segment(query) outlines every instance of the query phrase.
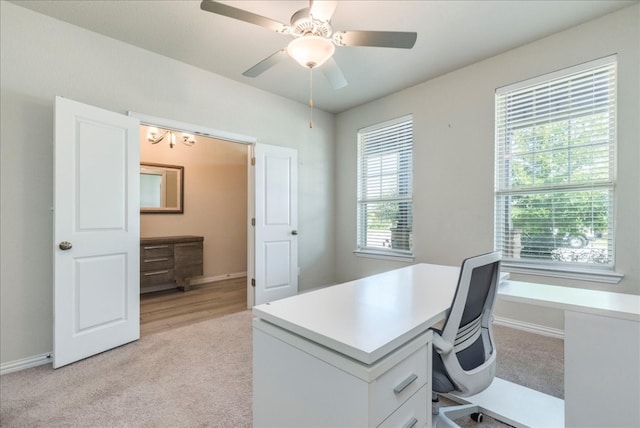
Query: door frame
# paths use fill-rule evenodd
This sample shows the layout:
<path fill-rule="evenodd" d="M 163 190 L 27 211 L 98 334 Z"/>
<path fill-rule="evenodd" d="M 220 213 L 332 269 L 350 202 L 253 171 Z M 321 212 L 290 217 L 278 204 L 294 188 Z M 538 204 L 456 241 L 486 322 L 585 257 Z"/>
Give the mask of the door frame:
<path fill-rule="evenodd" d="M 251 308 L 254 304 L 255 298 L 254 290 L 251 279 L 254 278 L 255 262 L 254 229 L 251 224 L 251 219 L 255 217 L 255 207 L 254 203 L 255 187 L 255 175 L 251 163 L 254 153 L 254 147 L 258 142 L 258 138 L 202 126 L 170 119 L 154 116 L 132 111 L 128 111 L 128 115 L 138 119 L 141 125 L 152 126 L 170 129 L 240 144 L 248 145 L 247 158 L 248 173 L 247 192 L 247 244 L 247 308 Z"/>

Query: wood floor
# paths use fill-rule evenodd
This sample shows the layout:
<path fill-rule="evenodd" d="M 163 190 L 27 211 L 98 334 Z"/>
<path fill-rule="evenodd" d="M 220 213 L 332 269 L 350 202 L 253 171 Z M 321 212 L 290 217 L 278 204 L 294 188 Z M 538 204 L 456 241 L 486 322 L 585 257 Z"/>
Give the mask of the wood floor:
<path fill-rule="evenodd" d="M 193 286 L 187 293 L 177 289 L 143 294 L 140 297 L 140 326 L 141 336 L 159 332 L 215 318 L 247 309 L 247 294 L 246 277 L 242 277 Z"/>

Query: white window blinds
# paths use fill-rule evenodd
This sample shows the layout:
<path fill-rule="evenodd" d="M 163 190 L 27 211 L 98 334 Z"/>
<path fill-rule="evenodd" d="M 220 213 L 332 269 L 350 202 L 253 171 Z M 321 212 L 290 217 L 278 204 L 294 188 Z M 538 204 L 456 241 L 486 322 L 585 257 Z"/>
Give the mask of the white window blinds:
<path fill-rule="evenodd" d="M 358 136 L 357 247 L 358 251 L 385 253 L 396 255 L 411 255 L 412 251 L 412 153 L 413 137 L 411 116 L 407 116 L 360 130 Z"/>
<path fill-rule="evenodd" d="M 614 267 L 614 227 L 616 110 L 616 57 L 612 56 L 497 90 L 496 94 L 495 247 L 502 251 L 504 262 L 582 267 Z"/>

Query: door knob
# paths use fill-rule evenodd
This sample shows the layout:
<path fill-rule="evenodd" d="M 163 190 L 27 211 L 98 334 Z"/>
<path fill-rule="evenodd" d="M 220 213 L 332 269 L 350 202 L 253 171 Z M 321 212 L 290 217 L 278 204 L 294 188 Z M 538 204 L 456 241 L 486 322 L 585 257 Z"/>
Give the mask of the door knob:
<path fill-rule="evenodd" d="M 297 230 L 294 230 L 290 233 L 293 235 L 297 235 L 298 234 Z"/>
<path fill-rule="evenodd" d="M 60 241 L 59 248 L 62 250 L 68 250 L 72 248 L 72 244 L 70 242 L 66 241 L 62 241 L 61 243 Z"/>

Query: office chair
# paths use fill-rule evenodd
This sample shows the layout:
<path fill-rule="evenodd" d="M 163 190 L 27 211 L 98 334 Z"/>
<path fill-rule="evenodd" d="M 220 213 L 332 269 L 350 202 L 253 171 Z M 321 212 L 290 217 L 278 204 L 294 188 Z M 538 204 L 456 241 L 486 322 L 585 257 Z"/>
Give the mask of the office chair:
<path fill-rule="evenodd" d="M 481 423 L 482 414 L 479 407 L 471 404 L 439 408 L 438 394 L 453 393 L 464 397 L 479 393 L 490 385 L 495 375 L 496 351 L 494 344 L 492 329 L 492 314 L 499 276 L 501 254 L 496 252 L 468 258 L 462 262 L 457 288 L 452 304 L 442 330 L 433 329 L 433 371 L 432 375 L 433 427 L 439 426 L 458 427 L 452 420 L 467 415 Z"/>

